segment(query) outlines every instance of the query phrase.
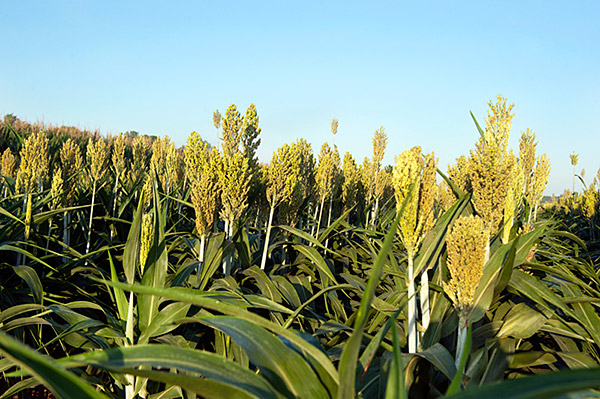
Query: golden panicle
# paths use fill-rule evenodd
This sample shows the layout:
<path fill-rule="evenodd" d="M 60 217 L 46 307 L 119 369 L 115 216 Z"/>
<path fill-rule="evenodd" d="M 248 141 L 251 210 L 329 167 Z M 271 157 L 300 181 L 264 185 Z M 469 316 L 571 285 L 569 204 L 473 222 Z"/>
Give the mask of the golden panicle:
<path fill-rule="evenodd" d="M 475 207 L 477 211 L 482 217 L 486 224 L 486 228 L 491 232 L 495 232 L 498 228 L 504 216 L 504 208 L 506 201 L 506 196 L 511 183 L 510 177 L 514 166 L 514 162 L 500 146 L 487 144 L 480 139 L 476 144 L 476 149 L 471 151 L 470 168 L 471 183 L 473 190 Z"/>
<path fill-rule="evenodd" d="M 83 157 L 80 148 L 73 140 L 69 138 L 62 145 L 60 151 L 61 168 L 65 203 L 66 206 L 72 206 L 75 200 L 77 185 L 77 179 L 73 176 L 79 173 L 83 166 Z"/>
<path fill-rule="evenodd" d="M 405 201 L 407 201 L 399 224 L 400 236 L 410 258 L 414 257 L 423 236 L 432 228 L 435 221 L 435 201 L 437 194 L 436 180 L 437 160 L 433 153 L 426 155 L 424 160 L 421 154 L 421 147 L 416 147 L 405 151 L 396 158 L 396 164 L 393 170 L 392 182 L 394 187 L 397 209 L 399 210 Z"/>
<path fill-rule="evenodd" d="M 537 142 L 535 141 L 536 135 L 529 129 L 528 129 L 522 133 L 519 142 L 519 160 L 518 160 L 520 168 L 524 176 L 524 189 L 525 193 L 529 193 L 531 191 L 533 183 L 533 174 L 536 158 L 536 152 Z"/>
<path fill-rule="evenodd" d="M 16 175 L 16 171 L 17 165 L 16 158 L 11 151 L 9 147 L 2 153 L 1 166 L 1 175 L 7 177 L 15 179 Z"/>
<path fill-rule="evenodd" d="M 392 186 L 392 174 L 381 168 L 377 174 L 375 183 L 374 198 L 381 202 L 385 195 L 387 190 Z"/>
<path fill-rule="evenodd" d="M 31 135 L 25 142 L 23 147 L 20 152 L 20 162 L 19 169 L 17 173 L 17 191 L 26 193 L 30 192 L 36 188 L 41 192 L 43 188 L 43 182 L 47 178 L 49 171 L 48 139 L 43 131 Z"/>
<path fill-rule="evenodd" d="M 186 170 L 186 174 L 190 180 L 192 182 L 199 179 L 202 170 L 208 159 L 207 145 L 201 138 L 199 134 L 193 131 L 188 137 L 185 149 L 184 150 L 184 155 Z"/>
<path fill-rule="evenodd" d="M 355 205 L 360 181 L 359 172 L 355 161 L 350 152 L 347 152 L 344 157 L 343 164 L 343 174 L 342 197 L 345 211 Z"/>
<path fill-rule="evenodd" d="M 61 166 L 63 170 L 63 180 L 66 176 L 67 173 L 69 177 L 70 176 L 75 173 L 82 168 L 83 164 L 83 159 L 80 148 L 70 137 L 62 145 L 60 151 Z"/>
<path fill-rule="evenodd" d="M 133 184 L 139 180 L 146 173 L 148 166 L 148 158 L 149 146 L 147 141 L 145 137 L 141 136 L 136 136 L 133 141 L 132 144 L 133 166 L 129 172 L 129 178 L 130 184 Z"/>
<path fill-rule="evenodd" d="M 331 122 L 331 131 L 334 136 L 336 135 L 338 130 L 339 122 L 337 118 L 333 118 Z"/>
<path fill-rule="evenodd" d="M 213 124 L 216 129 L 219 130 L 221 126 L 222 117 L 219 111 L 217 110 L 216 109 L 213 113 Z"/>
<path fill-rule="evenodd" d="M 468 192 L 472 190 L 471 181 L 471 173 L 470 168 L 471 164 L 466 156 L 463 155 L 456 159 L 456 164 L 453 166 L 448 166 L 448 176 L 451 181 L 464 193 Z"/>
<path fill-rule="evenodd" d="M 332 150 L 327 143 L 324 143 L 321 148 L 319 155 L 319 162 L 316 173 L 316 181 L 318 188 L 320 202 L 329 197 L 335 189 L 336 179 L 338 178 L 340 161 L 339 158 L 339 154 L 336 149 Z"/>
<path fill-rule="evenodd" d="M 108 165 L 108 151 L 106 143 L 103 139 L 99 139 L 94 142 L 91 138 L 88 143 L 86 156 L 89 169 L 89 174 L 90 180 L 96 182 L 102 180 L 106 173 Z"/>
<path fill-rule="evenodd" d="M 550 164 L 549 159 L 545 153 L 537 157 L 536 167 L 534 172 L 532 205 L 535 209 L 535 218 L 537 218 L 537 208 L 542 197 L 544 191 L 547 185 L 549 179 L 550 169 Z"/>
<path fill-rule="evenodd" d="M 171 189 L 176 185 L 178 176 L 179 164 L 179 155 L 178 155 L 174 145 L 168 136 L 165 136 L 161 139 L 155 140 L 152 146 L 152 154 L 150 162 L 151 170 L 156 171 L 163 190 L 169 195 Z"/>
<path fill-rule="evenodd" d="M 162 181 L 163 188 L 165 188 L 167 194 L 171 192 L 177 185 L 181 168 L 180 165 L 180 161 L 181 159 L 173 143 L 171 142 L 167 149 L 165 167 L 165 173 L 163 183 Z"/>
<path fill-rule="evenodd" d="M 448 254 L 447 263 L 450 274 L 450 281 L 443 284 L 443 289 L 452 301 L 456 309 L 460 312 L 466 312 L 473 303 L 475 291 L 482 276 L 485 257 L 485 248 L 488 238 L 488 234 L 484 222 L 479 216 L 461 216 L 454 224 L 446 240 Z"/>
<path fill-rule="evenodd" d="M 24 236 L 25 240 L 28 240 L 30 236 L 32 220 L 32 207 L 33 197 L 31 193 L 26 194 L 27 201 L 26 199 L 26 208 L 25 225 Z"/>
<path fill-rule="evenodd" d="M 64 199 L 65 197 L 63 191 L 64 182 L 62 176 L 62 170 L 58 167 L 56 167 L 52 177 L 51 190 L 51 197 L 52 199 L 50 205 L 50 209 L 55 210 L 64 207 Z"/>
<path fill-rule="evenodd" d="M 510 113 L 514 107 L 514 103 L 508 106 L 506 104 L 507 100 L 501 94 L 497 96 L 497 101 L 494 105 L 491 101 L 487 104 L 489 105 L 488 115 L 486 119 L 485 139 L 488 145 L 492 145 L 498 147 L 501 153 L 507 150 L 509 134 L 512 124 L 512 118 L 514 117 L 514 113 Z"/>
<path fill-rule="evenodd" d="M 588 222 L 592 222 L 596 215 L 596 211 L 599 203 L 598 192 L 593 183 L 588 189 L 584 191 L 583 195 L 582 208 L 582 213 L 584 217 Z"/>
<path fill-rule="evenodd" d="M 511 150 L 506 161 L 512 164 L 510 167 L 511 172 L 509 180 L 508 190 L 506 194 L 504 208 L 504 218 L 503 216 L 504 223 L 502 237 L 502 242 L 507 243 L 510 238 L 510 233 L 521 202 L 525 178 L 522 168 L 517 167 L 517 161 Z"/>
<path fill-rule="evenodd" d="M 383 126 L 375 131 L 372 141 L 373 147 L 373 154 L 372 159 L 365 158 L 362 167 L 362 183 L 366 193 L 366 199 L 368 203 L 371 200 L 374 194 L 375 186 L 378 172 L 379 172 L 383 158 L 384 157 L 388 139 Z"/>
<path fill-rule="evenodd" d="M 421 154 L 421 147 L 414 147 L 409 150 L 407 149 L 396 158 L 396 164 L 393 170 L 393 176 L 392 180 L 394 185 L 397 208 L 400 209 L 406 200 L 406 204 L 399 225 L 401 239 L 410 257 L 413 257 L 416 252 L 418 236 L 416 231 L 418 220 L 419 188 L 421 175 L 424 163 Z"/>
<path fill-rule="evenodd" d="M 152 244 L 154 233 L 154 226 L 153 213 L 144 213 L 142 220 L 141 232 L 140 245 L 140 252 L 139 256 L 140 260 L 140 267 L 141 273 L 139 273 L 143 275 L 148 255 Z"/>
<path fill-rule="evenodd" d="M 373 147 L 373 155 L 372 162 L 375 166 L 375 169 L 378 171 L 381 166 L 387 145 L 388 141 L 388 138 L 386 134 L 383 126 L 379 126 L 381 127 L 375 131 L 372 141 Z"/>
<path fill-rule="evenodd" d="M 285 144 L 273 153 L 273 157 L 267 169 L 267 181 L 266 198 L 272 208 L 276 207 L 282 202 L 290 198 L 292 195 L 298 182 L 299 162 L 299 153 L 293 149 L 290 145 Z"/>
<path fill-rule="evenodd" d="M 248 205 L 247 198 L 250 187 L 250 167 L 247 159 L 239 151 L 234 153 L 229 157 L 222 157 L 219 163 L 218 178 L 221 194 L 221 199 L 222 207 L 221 214 L 224 220 L 228 221 L 230 226 L 244 214 Z"/>
<path fill-rule="evenodd" d="M 569 155 L 571 163 L 573 167 L 577 166 L 578 162 L 579 155 L 573 152 L 573 153 Z"/>
<path fill-rule="evenodd" d="M 191 182 L 191 198 L 195 213 L 195 223 L 198 235 L 202 237 L 207 236 L 210 232 L 213 224 L 217 203 L 217 197 L 218 191 L 216 185 L 217 185 L 215 177 L 209 171 L 207 167 L 198 177 Z"/>
<path fill-rule="evenodd" d="M 446 211 L 452 207 L 456 202 L 456 198 L 454 194 L 444 179 L 438 186 L 438 192 L 437 196 L 438 200 L 438 205 L 442 211 Z"/>
<path fill-rule="evenodd" d="M 241 140 L 241 145 L 244 157 L 248 159 L 253 174 L 256 173 L 258 166 L 258 160 L 256 156 L 256 152 L 261 142 L 260 136 L 261 130 L 258 126 L 259 122 L 259 117 L 256 108 L 254 104 L 250 104 L 247 109 L 244 119 Z"/>
<path fill-rule="evenodd" d="M 295 148 L 299 155 L 299 182 L 301 186 L 302 194 L 303 199 L 308 198 L 314 195 L 315 187 L 315 159 L 312 150 L 312 145 L 303 139 L 298 139 L 295 144 Z"/>
<path fill-rule="evenodd" d="M 118 179 L 122 181 L 124 179 L 126 170 L 125 155 L 125 142 L 122 132 L 113 140 L 112 157 L 112 165 L 115 173 Z"/>
<path fill-rule="evenodd" d="M 227 109 L 225 116 L 222 120 L 222 133 L 223 147 L 222 145 L 224 159 L 232 157 L 234 153 L 240 151 L 239 148 L 241 142 L 242 134 L 241 130 L 243 125 L 244 120 L 237 108 L 233 103 Z"/>
<path fill-rule="evenodd" d="M 434 207 L 437 194 L 436 176 L 438 159 L 434 155 L 434 153 L 430 153 L 425 156 L 424 165 L 422 173 L 419 196 L 419 220 L 418 233 L 421 235 L 427 232 L 432 228 L 435 221 Z"/>

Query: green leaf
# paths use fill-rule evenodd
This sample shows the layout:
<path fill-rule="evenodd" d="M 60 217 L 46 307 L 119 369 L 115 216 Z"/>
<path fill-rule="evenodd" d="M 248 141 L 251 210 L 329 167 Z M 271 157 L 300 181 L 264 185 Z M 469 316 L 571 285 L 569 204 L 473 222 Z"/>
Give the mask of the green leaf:
<path fill-rule="evenodd" d="M 392 325 L 393 354 L 392 363 L 387 382 L 385 399 L 405 399 L 409 397 L 404 383 L 404 367 L 402 359 L 401 349 L 398 337 L 398 333 L 395 321 Z"/>
<path fill-rule="evenodd" d="M 242 319 L 225 316 L 217 316 L 215 317 L 202 317 L 203 321 L 231 337 L 247 354 L 251 362 L 259 368 L 261 374 L 281 393 L 287 396 L 302 398 L 328 398 L 329 394 L 310 367 L 298 353 L 287 347 L 284 343 L 262 328 L 252 323 Z"/>
<path fill-rule="evenodd" d="M 296 346 L 296 349 L 301 351 L 303 356 L 318 373 L 319 377 L 329 391 L 336 392 L 339 382 L 339 378 L 338 373 L 326 354 L 314 346 L 308 343 L 294 332 L 274 323 L 267 319 L 258 315 L 254 314 L 239 306 L 223 302 L 220 298 L 214 298 L 205 294 L 198 290 L 179 288 L 155 288 L 139 285 L 130 285 L 122 283 L 107 282 L 107 284 L 140 294 L 154 295 L 173 300 L 194 304 L 198 306 L 224 314 L 238 317 L 265 328 L 286 339 Z M 331 394 L 335 397 L 335 392 Z M 99 279 L 91 278 L 97 281 Z"/>
<path fill-rule="evenodd" d="M 294 244 L 293 248 L 305 256 L 316 266 L 318 270 L 326 276 L 335 284 L 337 284 L 337 282 L 329 267 L 321 255 L 314 247 L 310 247 L 303 244 Z"/>
<path fill-rule="evenodd" d="M 42 301 L 44 293 L 42 285 L 38 276 L 34 269 L 28 266 L 14 266 L 13 269 L 15 273 L 25 281 L 29 288 L 32 294 L 35 303 L 42 304 Z"/>
<path fill-rule="evenodd" d="M 69 372 L 62 367 L 54 360 L 48 357 L 40 355 L 30 348 L 12 338 L 0 331 L 0 351 L 6 356 L 11 359 L 20 367 L 28 371 L 39 381 L 43 384 L 58 398 L 71 399 L 81 399 L 86 398 L 94 399 L 107 398 L 73 374 Z"/>
<path fill-rule="evenodd" d="M 427 360 L 439 370 L 450 380 L 452 380 L 456 374 L 456 368 L 453 357 L 450 353 L 444 346 L 439 343 L 437 343 L 423 351 L 414 354 Z"/>
<path fill-rule="evenodd" d="M 542 374 L 490 384 L 452 395 L 446 397 L 446 399 L 479 399 L 483 398 L 490 399 L 541 399 L 552 398 L 562 394 L 570 393 L 586 389 L 597 389 L 600 385 L 600 368 L 595 368 L 591 369 L 569 370 Z"/>
<path fill-rule="evenodd" d="M 354 326 L 354 332 L 346 343 L 342 352 L 339 369 L 340 379 L 340 388 L 338 392 L 338 399 L 345 399 L 354 397 L 355 393 L 356 371 L 359 352 L 364 330 L 375 291 L 379 283 L 382 270 L 392 246 L 396 233 L 398 224 L 404 211 L 406 199 L 397 214 L 395 219 L 385 237 L 384 242 L 376 258 L 375 263 L 372 268 L 370 274 L 360 305 L 357 311 Z M 415 187 L 411 187 L 408 198 Z"/>
<path fill-rule="evenodd" d="M 158 193 L 157 180 L 155 177 L 154 182 L 154 205 L 153 209 L 154 217 L 154 236 L 142 278 L 142 284 L 152 287 L 159 288 L 163 288 L 165 284 L 168 265 L 168 256 L 166 247 L 165 234 L 166 215 L 165 210 L 161 207 Z M 153 321 L 157 314 L 160 303 L 160 297 L 153 295 L 139 295 L 138 300 L 139 324 L 140 331 L 143 333 Z"/>
<path fill-rule="evenodd" d="M 90 352 L 61 359 L 58 362 L 66 367 L 77 367 L 81 365 L 90 365 L 97 368 L 120 373 L 137 375 L 176 385 L 195 390 L 194 386 L 190 386 L 190 381 L 182 378 L 178 379 L 170 375 L 149 374 L 149 370 L 139 370 L 138 367 L 159 367 L 165 369 L 170 368 L 191 373 L 196 373 L 223 386 L 244 392 L 250 397 L 257 398 L 279 398 L 272 386 L 261 376 L 229 360 L 215 354 L 192 349 L 184 348 L 168 345 L 135 345 L 135 346 Z M 227 398 L 227 396 L 218 396 L 213 393 L 212 397 Z M 195 375 L 193 379 L 200 380 Z"/>
<path fill-rule="evenodd" d="M 497 335 L 499 337 L 507 336 L 525 339 L 530 337 L 538 331 L 546 322 L 547 318 L 543 313 L 524 303 L 519 303 L 512 307 L 511 309 L 505 317 L 504 322 Z"/>
<path fill-rule="evenodd" d="M 144 203 L 143 193 L 142 192 L 138 205 L 136 212 L 135 211 L 133 222 L 130 227 L 123 254 L 123 270 L 126 277 L 126 281 L 131 284 L 135 281 L 135 272 L 138 266 L 141 242 L 141 236 L 142 214 Z"/>
<path fill-rule="evenodd" d="M 461 389 L 463 375 L 470 353 L 472 342 L 472 327 L 470 323 L 467 328 L 466 337 L 465 343 L 460 357 L 460 361 L 458 369 L 451 382 L 451 383 L 446 392 L 446 395 L 451 395 L 457 392 Z"/>

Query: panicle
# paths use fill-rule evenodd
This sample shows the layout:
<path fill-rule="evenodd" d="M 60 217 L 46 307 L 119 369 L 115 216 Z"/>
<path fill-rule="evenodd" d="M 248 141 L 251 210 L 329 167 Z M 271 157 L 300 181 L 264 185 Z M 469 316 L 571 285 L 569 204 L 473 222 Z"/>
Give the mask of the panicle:
<path fill-rule="evenodd" d="M 140 260 L 140 266 L 141 274 L 143 275 L 145 266 L 152 242 L 154 234 L 154 226 L 153 213 L 144 213 L 142 220 L 141 232 L 140 245 L 140 252 L 139 256 Z"/>
<path fill-rule="evenodd" d="M 108 149 L 105 140 L 101 139 L 94 141 L 91 138 L 88 143 L 86 156 L 89 169 L 89 176 L 91 181 L 99 181 L 103 179 L 106 173 L 108 164 Z"/>
<path fill-rule="evenodd" d="M 2 153 L 1 166 L 1 175 L 7 177 L 15 179 L 16 175 L 16 170 L 17 166 L 16 157 L 12 153 L 9 147 Z"/>
<path fill-rule="evenodd" d="M 51 186 L 51 198 L 50 209 L 55 210 L 64 207 L 64 201 L 65 197 L 64 192 L 64 182 L 62 176 L 62 171 L 60 167 L 56 167 L 53 174 Z"/>
<path fill-rule="evenodd" d="M 444 291 L 448 294 L 458 312 L 466 312 L 473 303 L 475 291 L 482 276 L 485 259 L 485 248 L 488 236 L 484 221 L 478 216 L 461 216 L 454 224 L 446 240 L 448 256 L 447 263 L 451 281 L 442 283 Z"/>
<path fill-rule="evenodd" d="M 43 131 L 31 135 L 25 142 L 23 147 L 20 152 L 20 163 L 17 175 L 17 192 L 29 193 L 36 188 L 41 192 L 43 188 L 43 183 L 46 179 L 49 172 L 48 139 Z"/>
<path fill-rule="evenodd" d="M 113 140 L 112 161 L 113 168 L 118 179 L 122 181 L 124 179 L 126 170 L 125 155 L 125 142 L 122 132 Z"/>

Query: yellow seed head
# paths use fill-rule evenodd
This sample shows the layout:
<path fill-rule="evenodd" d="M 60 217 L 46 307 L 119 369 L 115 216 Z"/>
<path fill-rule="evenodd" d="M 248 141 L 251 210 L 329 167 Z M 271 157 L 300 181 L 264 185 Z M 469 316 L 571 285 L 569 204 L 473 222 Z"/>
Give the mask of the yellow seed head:
<path fill-rule="evenodd" d="M 142 220 L 141 234 L 140 245 L 140 264 L 141 274 L 143 275 L 144 270 L 152 242 L 154 233 L 154 222 L 152 213 L 144 213 Z"/>
<path fill-rule="evenodd" d="M 530 130 L 528 129 L 522 133 L 519 143 L 519 165 L 524 177 L 524 190 L 526 194 L 532 190 L 533 180 L 533 175 L 536 157 L 536 152 L 537 142 L 535 141 L 536 135 Z"/>
<path fill-rule="evenodd" d="M 57 167 L 54 171 L 51 186 L 51 196 L 52 200 L 50 206 L 51 209 L 54 210 L 64 207 L 64 199 L 65 197 L 63 192 L 63 188 L 64 182 L 62 177 L 62 173 L 61 169 Z"/>
<path fill-rule="evenodd" d="M 7 177 L 12 178 L 16 178 L 16 169 L 17 165 L 16 158 L 8 147 L 2 154 L 1 165 L 1 175 Z"/>
<path fill-rule="evenodd" d="M 41 131 L 31 135 L 25 142 L 23 147 L 20 152 L 20 162 L 19 169 L 17 173 L 17 191 L 27 193 L 37 188 L 40 192 L 43 188 L 43 183 L 46 179 L 49 172 L 48 140 L 44 132 Z"/>
<path fill-rule="evenodd" d="M 574 153 L 569 155 L 572 166 L 575 167 L 578 163 L 578 159 L 579 155 Z"/>
<path fill-rule="evenodd" d="M 339 169 L 340 161 L 339 154 L 336 147 L 333 151 L 326 142 L 324 143 L 321 148 L 319 155 L 319 164 L 316 173 L 316 181 L 318 188 L 319 201 L 322 201 L 330 196 L 336 188 L 336 181 L 340 173 Z"/>
<path fill-rule="evenodd" d="M 533 203 L 536 204 L 540 201 L 548 182 L 550 170 L 550 164 L 549 159 L 545 153 L 537 157 L 536 168 L 534 172 L 533 185 Z"/>
<path fill-rule="evenodd" d="M 225 118 L 222 119 L 222 124 L 223 154 L 224 158 L 232 157 L 235 152 L 239 151 L 242 134 L 241 130 L 243 125 L 243 118 L 235 105 L 231 103 L 226 112 Z"/>
<path fill-rule="evenodd" d="M 507 162 L 512 164 L 510 167 L 511 173 L 509 179 L 508 190 L 506 194 L 504 208 L 504 224 L 502 236 L 502 242 L 505 243 L 509 242 L 510 233 L 513 223 L 521 203 L 525 179 L 523 172 L 523 169 L 518 167 L 516 159 L 511 150 L 509 154 Z"/>
<path fill-rule="evenodd" d="M 125 176 L 126 169 L 125 158 L 125 141 L 121 132 L 113 141 L 112 158 L 112 165 L 115 173 L 119 180 L 123 180 Z"/>
<path fill-rule="evenodd" d="M 344 157 L 343 164 L 343 176 L 342 195 L 342 199 L 344 206 L 344 210 L 347 210 L 354 206 L 356 202 L 360 179 L 359 172 L 355 161 L 350 152 L 347 152 Z"/>
<path fill-rule="evenodd" d="M 219 185 L 221 190 L 221 201 L 222 205 L 221 216 L 232 225 L 236 221 L 244 214 L 248 205 L 247 198 L 250 187 L 250 181 L 251 177 L 248 159 L 242 156 L 241 152 L 238 151 L 233 153 L 230 157 L 223 157 L 215 164 L 219 165 L 218 176 Z"/>
<path fill-rule="evenodd" d="M 410 256 L 415 255 L 418 236 L 416 232 L 418 217 L 419 191 L 420 179 L 423 168 L 423 161 L 420 147 L 414 147 L 409 150 L 407 149 L 396 158 L 396 164 L 393 171 L 393 185 L 394 185 L 397 209 L 401 208 L 402 204 L 406 201 L 404 211 L 399 223 L 400 237 Z M 412 193 L 410 188 L 414 186 Z"/>
<path fill-rule="evenodd" d="M 460 312 L 465 312 L 473 304 L 474 294 L 482 276 L 485 257 L 485 248 L 488 238 L 488 233 L 483 220 L 477 216 L 461 216 L 454 224 L 446 240 L 448 255 L 447 263 L 450 274 L 450 281 L 443 284 L 443 289 L 452 301 L 456 309 Z"/>
<path fill-rule="evenodd" d="M 496 104 L 492 104 L 491 100 L 488 104 L 490 108 L 486 121 L 485 136 L 487 144 L 498 147 L 500 152 L 505 152 L 507 149 L 510 129 L 512 125 L 512 118 L 514 117 L 514 113 L 510 113 L 514 107 L 514 103 L 508 106 L 506 104 L 507 100 L 501 94 L 498 95 Z"/>
<path fill-rule="evenodd" d="M 216 109 L 213 113 L 213 124 L 214 126 L 218 131 L 221 126 L 222 117 L 219 111 L 217 110 Z"/>
<path fill-rule="evenodd" d="M 437 189 L 436 183 L 437 160 L 433 153 L 426 155 L 424 160 L 421 154 L 421 148 L 417 146 L 405 151 L 396 158 L 396 164 L 393 170 L 392 182 L 394 187 L 397 209 L 399 210 L 406 201 L 403 213 L 399 223 L 400 237 L 410 258 L 414 257 L 423 236 L 434 226 L 434 207 Z"/>
<path fill-rule="evenodd" d="M 471 183 L 471 172 L 470 168 L 471 164 L 466 156 L 463 155 L 456 159 L 456 164 L 453 166 L 448 166 L 448 175 L 450 180 L 464 193 L 471 191 L 472 188 Z"/>
<path fill-rule="evenodd" d="M 94 142 L 91 138 L 88 143 L 86 156 L 89 169 L 89 177 L 92 182 L 96 182 L 102 180 L 106 173 L 108 165 L 108 151 L 106 143 L 103 139 L 99 139 Z"/>
<path fill-rule="evenodd" d="M 30 235 L 32 218 L 32 195 L 30 192 L 27 196 L 26 212 L 24 236 L 25 240 L 28 240 Z"/>
<path fill-rule="evenodd" d="M 338 126 L 339 126 L 339 122 L 337 118 L 333 118 L 331 122 L 331 131 L 334 136 L 337 134 Z"/>

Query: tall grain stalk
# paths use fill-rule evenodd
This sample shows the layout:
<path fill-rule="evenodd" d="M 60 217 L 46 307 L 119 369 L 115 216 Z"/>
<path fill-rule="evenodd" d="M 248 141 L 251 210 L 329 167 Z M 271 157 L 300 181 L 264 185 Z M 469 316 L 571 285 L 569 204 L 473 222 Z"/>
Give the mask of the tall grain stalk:
<path fill-rule="evenodd" d="M 76 196 L 76 191 L 79 178 L 79 174 L 83 166 L 83 158 L 79 147 L 72 139 L 68 139 L 61 145 L 60 156 L 64 195 L 64 206 L 71 207 L 74 203 Z M 67 248 L 70 247 L 70 211 L 64 211 L 63 218 L 63 243 Z M 66 262 L 66 257 L 62 259 Z"/>
<path fill-rule="evenodd" d="M 4 179 L 2 186 L 2 198 L 6 197 L 8 190 L 8 186 L 6 182 L 6 178 L 14 179 L 16 177 L 17 165 L 16 158 L 11 151 L 9 147 L 2 153 L 1 164 L 1 169 L 0 174 Z"/>
<path fill-rule="evenodd" d="M 486 118 L 486 129 L 475 145 L 475 150 L 471 150 L 469 162 L 470 183 L 473 189 L 473 199 L 476 211 L 483 219 L 487 229 L 491 234 L 497 231 L 503 219 L 507 194 L 510 190 L 511 184 L 512 169 L 516 166 L 512 152 L 507 151 L 510 130 L 514 113 L 510 113 L 514 105 L 506 106 L 506 99 L 499 95 L 495 104 L 489 103 L 490 109 Z M 490 246 L 489 239 L 485 246 L 486 252 L 486 262 L 490 257 Z"/>
<path fill-rule="evenodd" d="M 426 232 L 430 230 L 434 222 L 434 203 L 436 189 L 435 176 L 438 162 L 433 153 L 429 154 L 423 160 L 420 147 L 414 147 L 410 150 L 406 150 L 396 157 L 396 164 L 393 170 L 393 182 L 397 207 L 398 209 L 405 203 L 404 212 L 399 223 L 399 232 L 401 240 L 405 247 L 408 259 L 407 271 L 408 303 L 408 341 L 409 353 L 417 353 L 416 303 L 414 260 L 419 246 Z"/>
<path fill-rule="evenodd" d="M 126 170 L 125 159 L 125 142 L 122 133 L 113 140 L 112 158 L 111 158 L 113 170 L 115 177 L 113 191 L 113 197 L 112 216 L 116 218 L 116 207 L 119 202 L 120 197 L 119 182 L 124 180 Z M 110 233 L 110 238 L 112 241 L 114 234 L 114 228 L 111 228 Z"/>
<path fill-rule="evenodd" d="M 99 139 L 93 142 L 91 138 L 88 143 L 86 156 L 88 167 L 88 176 L 91 181 L 92 187 L 92 196 L 90 210 L 90 214 L 85 255 L 89 254 L 91 239 L 93 219 L 95 199 L 98 183 L 102 181 L 106 173 L 108 162 L 108 155 L 107 146 L 104 140 Z M 87 265 L 88 261 L 86 260 L 85 264 Z"/>
<path fill-rule="evenodd" d="M 219 158 L 218 150 L 213 147 L 213 151 L 209 151 L 207 146 L 196 132 L 192 132 L 188 138 L 185 150 L 185 156 L 186 176 L 189 176 L 191 188 L 191 199 L 194 207 L 195 215 L 195 222 L 197 233 L 200 237 L 200 246 L 198 259 L 197 278 L 196 288 L 199 284 L 201 271 L 204 263 L 204 255 L 206 238 L 210 234 L 217 204 L 218 189 L 217 184 L 217 170 Z"/>
<path fill-rule="evenodd" d="M 25 214 L 25 226 L 24 239 L 28 241 L 31 228 L 33 194 L 36 189 L 40 194 L 43 190 L 43 182 L 47 177 L 49 168 L 48 145 L 48 140 L 45 134 L 41 131 L 31 135 L 25 142 L 23 147 L 20 152 L 20 158 L 21 160 L 17 174 L 16 191 L 23 194 L 23 211 Z M 23 257 L 20 253 L 17 256 L 17 265 L 21 264 Z"/>
<path fill-rule="evenodd" d="M 299 161 L 299 153 L 293 149 L 290 145 L 286 144 L 274 152 L 271 162 L 266 170 L 266 174 L 267 186 L 266 195 L 270 208 L 266 234 L 261 261 L 261 270 L 265 268 L 274 213 L 277 206 L 291 197 L 298 183 Z"/>
<path fill-rule="evenodd" d="M 332 207 L 333 193 L 339 172 L 338 170 L 340 161 L 337 149 L 331 149 L 327 143 L 324 143 L 321 148 L 319 155 L 319 164 L 316 173 L 316 182 L 318 187 L 319 199 L 320 200 L 319 215 L 316 234 L 318 235 L 320 227 L 325 200 L 330 198 L 330 212 Z M 330 222 L 330 216 L 329 218 L 328 226 Z"/>
<path fill-rule="evenodd" d="M 467 329 L 469 324 L 467 317 L 474 300 L 475 291 L 482 276 L 485 262 L 485 243 L 489 240 L 484 221 L 479 216 L 461 216 L 454 224 L 446 240 L 448 259 L 447 263 L 451 278 L 448 283 L 443 282 L 443 289 L 452 301 L 460 320 L 457 329 L 457 341 L 455 362 L 458 369 L 465 342 Z"/>

